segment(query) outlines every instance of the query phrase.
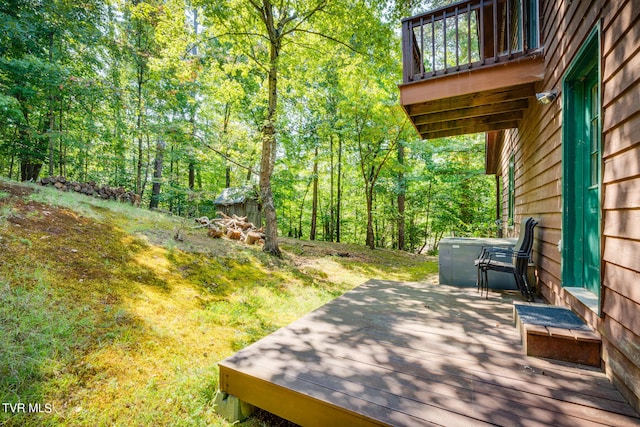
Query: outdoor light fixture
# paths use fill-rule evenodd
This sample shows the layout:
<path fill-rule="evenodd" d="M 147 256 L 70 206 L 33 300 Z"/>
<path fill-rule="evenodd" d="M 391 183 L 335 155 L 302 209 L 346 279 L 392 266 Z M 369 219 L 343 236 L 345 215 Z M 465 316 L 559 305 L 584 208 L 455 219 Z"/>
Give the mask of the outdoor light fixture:
<path fill-rule="evenodd" d="M 537 93 L 536 96 L 537 99 L 540 104 L 545 105 L 549 104 L 556 99 L 558 94 L 556 90 L 551 90 L 553 91 L 547 92 Z"/>

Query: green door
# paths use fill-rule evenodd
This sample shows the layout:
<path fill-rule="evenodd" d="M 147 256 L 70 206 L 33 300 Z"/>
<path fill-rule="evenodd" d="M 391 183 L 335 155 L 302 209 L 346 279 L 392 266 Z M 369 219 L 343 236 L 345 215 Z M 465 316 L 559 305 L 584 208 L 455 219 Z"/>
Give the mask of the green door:
<path fill-rule="evenodd" d="M 600 112 L 598 89 L 597 68 L 594 67 L 585 80 L 584 86 L 586 111 L 585 122 L 586 127 L 585 132 L 586 139 L 582 148 L 582 159 L 584 163 L 583 174 L 583 187 L 585 206 L 584 216 L 582 220 L 584 240 L 583 250 L 584 254 L 584 269 L 583 274 L 585 287 L 597 296 L 600 292 L 600 165 L 599 134 L 600 130 L 599 123 L 599 110 Z"/>
<path fill-rule="evenodd" d="M 564 98 L 563 184 L 563 286 L 582 287 L 599 297 L 601 278 L 600 270 L 601 262 L 600 228 L 601 218 L 601 188 L 600 117 L 599 70 L 598 65 L 598 46 L 593 42 L 588 45 L 564 81 Z"/>

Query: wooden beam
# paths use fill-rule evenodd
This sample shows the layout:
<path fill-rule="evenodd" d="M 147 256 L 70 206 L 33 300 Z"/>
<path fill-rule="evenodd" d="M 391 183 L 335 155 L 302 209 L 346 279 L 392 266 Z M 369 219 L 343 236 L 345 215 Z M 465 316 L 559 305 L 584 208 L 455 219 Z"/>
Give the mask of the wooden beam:
<path fill-rule="evenodd" d="M 528 83 L 534 83 L 542 80 L 544 76 L 544 57 L 541 53 L 520 58 L 504 63 L 497 63 L 492 65 L 453 74 L 441 76 L 413 83 L 405 84 L 399 86 L 401 94 L 401 105 L 407 105 L 421 103 L 447 98 L 453 98 L 463 95 L 486 91 L 496 90 Z"/>
<path fill-rule="evenodd" d="M 418 129 L 421 134 L 450 129 L 455 128 L 466 128 L 472 126 L 490 124 L 500 122 L 515 121 L 519 121 L 524 115 L 522 110 L 508 112 L 492 115 L 478 117 L 464 118 L 442 122 L 428 124 L 417 126 Z"/>
<path fill-rule="evenodd" d="M 504 137 L 504 132 L 500 130 L 501 131 L 491 131 L 487 132 L 486 136 L 485 149 L 485 174 L 495 174 L 497 170 L 498 163 L 500 151 L 503 143 Z"/>
<path fill-rule="evenodd" d="M 405 109 L 411 117 L 419 115 L 445 111 L 455 110 L 491 104 L 496 104 L 504 102 L 530 98 L 535 95 L 535 85 L 527 83 L 520 85 L 508 87 L 503 87 L 497 90 L 483 91 L 456 97 L 453 97 L 425 102 L 413 105 L 406 105 Z"/>
<path fill-rule="evenodd" d="M 494 104 L 490 104 L 472 107 L 462 108 L 454 110 L 440 111 L 432 113 L 413 116 L 411 118 L 416 126 L 425 124 L 441 122 L 463 118 L 467 118 L 484 116 L 522 110 L 526 110 L 529 104 L 528 99 L 518 99 L 514 101 L 507 101 Z"/>
<path fill-rule="evenodd" d="M 484 132 L 504 129 L 517 128 L 519 123 L 516 119 L 513 121 L 492 123 L 490 124 L 473 125 L 463 128 L 453 128 L 439 131 L 420 133 L 421 137 L 426 140 L 460 135 Z"/>
<path fill-rule="evenodd" d="M 320 427 L 331 425 L 339 425 L 360 427 L 384 426 L 384 423 L 357 413 L 354 408 L 366 406 L 367 402 L 345 396 L 343 407 L 336 406 L 321 395 L 332 395 L 333 390 L 325 390 L 320 386 L 291 377 L 280 378 L 279 383 L 285 382 L 289 386 L 283 386 L 271 381 L 260 378 L 260 373 L 255 368 L 250 366 L 245 367 L 241 371 L 220 362 L 220 389 L 264 410 L 282 417 L 300 425 Z M 374 412 L 377 406 L 371 405 L 370 411 Z M 305 390 L 300 392 L 295 390 Z"/>

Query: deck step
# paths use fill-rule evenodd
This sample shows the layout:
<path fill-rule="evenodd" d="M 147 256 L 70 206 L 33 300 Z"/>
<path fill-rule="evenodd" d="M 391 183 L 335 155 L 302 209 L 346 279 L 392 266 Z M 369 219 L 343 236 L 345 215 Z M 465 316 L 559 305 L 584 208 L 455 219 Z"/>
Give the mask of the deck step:
<path fill-rule="evenodd" d="M 539 304 L 514 303 L 514 320 L 522 338 L 527 356 L 541 357 L 592 366 L 600 367 L 601 337 L 583 322 L 584 321 L 568 308 Z"/>

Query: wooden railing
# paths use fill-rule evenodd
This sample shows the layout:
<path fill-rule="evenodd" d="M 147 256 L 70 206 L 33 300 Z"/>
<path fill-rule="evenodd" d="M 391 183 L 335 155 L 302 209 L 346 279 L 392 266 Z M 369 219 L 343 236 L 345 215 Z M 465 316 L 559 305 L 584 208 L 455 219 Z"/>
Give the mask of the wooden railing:
<path fill-rule="evenodd" d="M 408 83 L 438 76 L 477 68 L 516 58 L 538 48 L 538 23 L 537 0 L 467 0 L 402 20 L 403 50 L 403 82 Z"/>

